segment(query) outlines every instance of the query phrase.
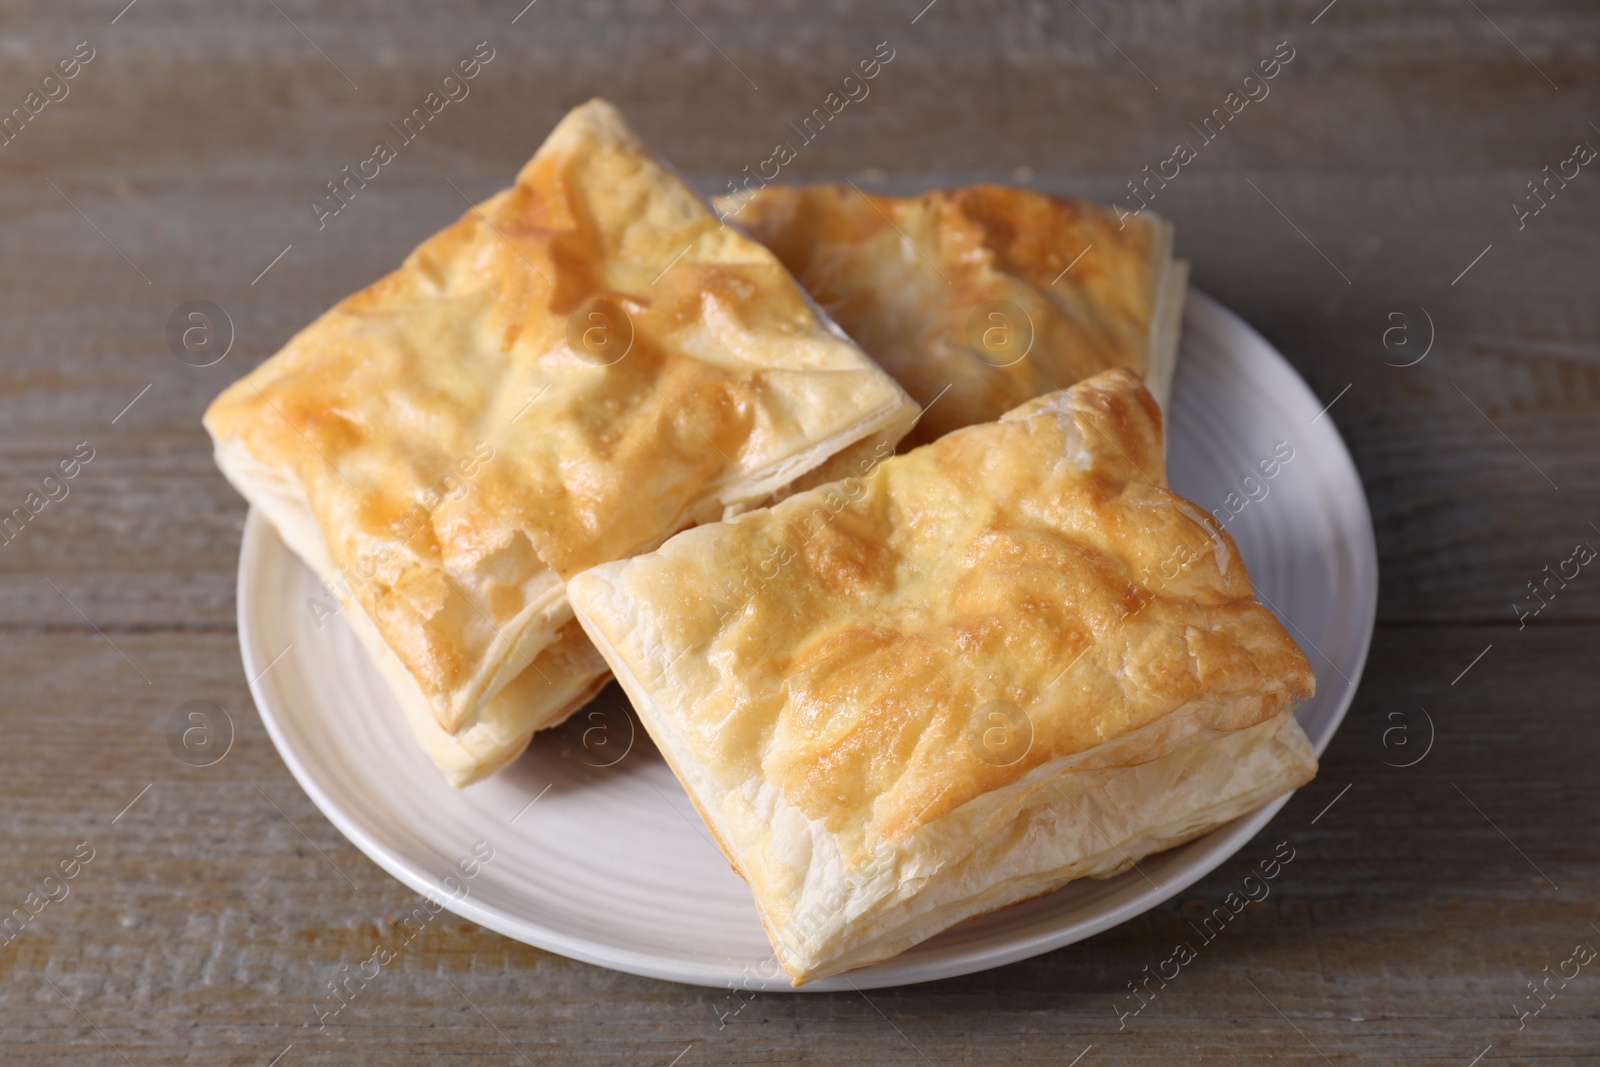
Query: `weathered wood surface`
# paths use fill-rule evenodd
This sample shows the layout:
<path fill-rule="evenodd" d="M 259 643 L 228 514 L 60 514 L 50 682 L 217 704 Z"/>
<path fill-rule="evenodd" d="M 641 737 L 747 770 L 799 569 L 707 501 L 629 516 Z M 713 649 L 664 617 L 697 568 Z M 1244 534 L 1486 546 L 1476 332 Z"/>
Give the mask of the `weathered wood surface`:
<path fill-rule="evenodd" d="M 1520 1032 L 1513 1008 L 1583 940 L 1596 944 L 1600 733 L 1593 729 L 1600 581 L 1578 579 L 1521 632 L 1511 604 L 1600 524 L 1600 174 L 1587 167 L 1520 231 L 1509 204 L 1583 139 L 1600 147 L 1600 9 L 1580 2 L 1439 2 L 1003 3 L 945 0 L 887 4 L 765 5 L 743 0 L 597 3 L 212 4 L 174 0 L 40 5 L 0 1 L 0 114 L 85 38 L 96 56 L 0 155 L 0 512 L 18 505 L 50 466 L 87 440 L 96 457 L 0 554 L 0 681 L 7 737 L 0 749 L 0 905 L 15 906 L 82 840 L 96 855 L 0 958 L 0 1060 L 9 1063 L 269 1063 L 380 1062 L 691 1063 L 1052 1063 L 1179 1063 L 1470 1063 L 1591 1064 L 1600 1045 L 1600 978 L 1586 969 Z M 1363 688 L 1317 779 L 1236 859 L 1165 907 L 1083 944 L 985 975 L 869 995 L 736 997 L 612 973 L 531 949 L 454 919 L 427 932 L 347 1021 L 316 1033 L 310 1001 L 329 972 L 359 957 L 412 896 L 345 842 L 294 785 L 250 708 L 233 633 L 233 576 L 243 507 L 212 467 L 198 417 L 208 399 L 341 295 L 372 280 L 466 204 L 505 182 L 568 105 L 603 93 L 708 193 L 756 162 L 881 40 L 897 49 L 866 100 L 851 105 L 784 173 L 795 180 L 844 176 L 886 191 L 989 178 L 1112 200 L 1285 40 L 1296 57 L 1152 205 L 1176 222 L 1197 283 L 1265 332 L 1327 401 L 1364 475 L 1382 553 L 1381 623 Z M 482 40 L 497 50 L 467 99 L 452 105 L 321 232 L 307 203 Z M 1119 1032 L 1128 983 L 1167 954 L 1190 912 L 1211 908 L 1281 839 L 1298 850 L 1266 903 L 1252 908 Z M 189 698 L 224 704 L 240 733 L 226 761 L 199 771 L 172 758 L 161 733 L 170 710 Z M 166 318 L 190 298 L 226 307 L 237 339 L 216 367 L 189 368 L 167 351 Z M 1404 721 L 1420 743 L 1422 706 L 1438 726 L 1435 749 L 1414 768 L 1385 731 Z"/>

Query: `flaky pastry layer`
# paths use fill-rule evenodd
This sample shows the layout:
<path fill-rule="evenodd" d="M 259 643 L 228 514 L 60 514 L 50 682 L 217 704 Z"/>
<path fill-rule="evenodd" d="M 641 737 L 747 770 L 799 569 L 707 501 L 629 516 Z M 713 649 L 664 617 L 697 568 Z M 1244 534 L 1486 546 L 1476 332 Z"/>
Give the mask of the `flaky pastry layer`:
<path fill-rule="evenodd" d="M 570 613 L 570 605 L 559 603 L 567 618 L 555 626 L 553 639 L 525 662 L 522 670 L 484 704 L 472 724 L 452 734 L 441 729 L 415 679 L 408 673 L 347 588 L 332 563 L 312 513 L 290 491 L 270 491 L 277 483 L 269 471 L 252 470 L 249 455 L 219 447 L 217 461 L 233 483 L 250 485 L 249 498 L 293 552 L 311 567 L 328 592 L 338 599 L 344 619 L 386 682 L 419 744 L 454 787 L 465 787 L 506 765 L 524 750 L 535 731 L 557 726 L 598 692 L 610 678 L 609 669 Z"/>
<path fill-rule="evenodd" d="M 1232 539 L 1200 510 L 1165 488 L 1159 410 L 1135 374 L 1118 368 L 877 465 L 868 476 L 801 493 L 772 508 L 679 534 L 653 553 L 591 569 L 568 583 L 574 610 L 758 901 L 770 933 L 889 856 L 895 875 L 849 907 L 843 924 L 784 963 L 797 979 L 813 976 L 852 942 L 854 917 L 910 896 L 984 838 L 967 823 L 977 811 L 1010 826 L 1039 782 L 1139 767 L 1277 719 L 1315 688 L 1309 663 L 1277 621 L 1256 599 Z M 1066 862 L 1049 852 L 1019 854 L 1019 868 L 974 868 L 976 883 L 937 914 L 960 916 L 992 906 L 990 878 L 1032 885 Z"/>
<path fill-rule="evenodd" d="M 751 506 L 856 440 L 908 427 L 917 410 L 908 396 L 812 305 L 770 252 L 726 225 L 640 143 L 612 105 L 593 100 L 567 115 L 510 188 L 491 197 L 415 250 L 399 270 L 334 307 L 216 400 L 205 417 L 224 473 L 279 526 L 291 511 L 310 517 L 307 533 L 287 538 L 372 626 L 380 660 L 414 722 L 417 697 L 443 735 L 459 740 L 510 685 L 560 640 L 571 617 L 563 580 L 591 565 L 652 548 L 676 530 Z M 571 678 L 552 679 L 552 693 L 587 690 L 581 665 Z M 499 742 L 482 751 L 478 769 L 506 757 Z"/>
<path fill-rule="evenodd" d="M 983 184 L 899 198 L 869 194 L 848 185 L 768 186 L 716 198 L 718 211 L 772 250 L 833 319 L 928 409 L 901 447 L 929 442 L 956 428 L 993 420 L 1028 399 L 1069 386 L 1099 371 L 1120 366 L 1140 374 L 1165 411 L 1176 359 L 1188 265 L 1172 258 L 1172 227 L 1149 212 L 1122 218 L 1111 208 L 1017 188 Z"/>

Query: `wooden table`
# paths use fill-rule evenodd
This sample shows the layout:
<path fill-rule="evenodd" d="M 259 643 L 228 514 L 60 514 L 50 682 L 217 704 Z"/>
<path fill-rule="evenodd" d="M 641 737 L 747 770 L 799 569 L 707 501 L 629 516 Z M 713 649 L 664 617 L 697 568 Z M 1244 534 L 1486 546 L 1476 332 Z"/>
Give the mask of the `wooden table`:
<path fill-rule="evenodd" d="M 1585 570 L 1521 625 L 1514 607 L 1583 540 L 1600 546 L 1600 171 L 1552 182 L 1537 216 L 1526 184 L 1600 139 L 1600 9 L 1579 0 L 1110 2 L 757 4 L 754 0 L 373 2 L 125 0 L 43 6 L 3 0 L 0 108 L 11 109 L 81 40 L 93 54 L 0 152 L 0 511 L 17 506 L 82 441 L 94 456 L 0 553 L 0 677 L 4 678 L 0 908 L 20 907 L 74 851 L 93 856 L 0 954 L 0 1059 L 7 1063 L 411 1063 L 693 1064 L 1600 1063 L 1600 968 L 1590 966 L 1534 1001 L 1527 983 L 1566 969 L 1577 943 L 1599 946 L 1600 576 Z M 1167 905 L 1089 941 L 984 975 L 870 994 L 736 996 L 613 973 L 524 946 L 454 918 L 436 925 L 388 971 L 379 994 L 318 1033 L 310 1007 L 325 982 L 416 899 L 344 841 L 294 784 L 253 712 L 236 651 L 233 582 L 244 506 L 213 468 L 199 416 L 209 399 L 336 299 L 374 279 L 474 199 L 504 184 L 567 107 L 597 93 L 619 102 L 649 141 L 710 192 L 754 162 L 884 40 L 896 58 L 786 172 L 893 191 L 992 179 L 1111 201 L 1286 42 L 1294 57 L 1151 205 L 1175 222 L 1196 283 L 1265 332 L 1330 406 L 1366 481 L 1382 559 L 1381 615 L 1366 678 L 1317 779 L 1238 857 Z M 1297 851 L 1269 900 L 1251 909 L 1145 1008 L 1118 1024 L 1128 985 L 1282 839 Z M 496 56 L 470 88 L 322 230 L 308 204 L 482 40 Z M 171 713 L 189 699 L 220 703 L 238 733 L 225 761 L 200 769 L 176 760 L 165 739 Z M 224 307 L 236 339 L 220 364 L 188 367 L 168 350 L 168 316 L 190 299 Z"/>

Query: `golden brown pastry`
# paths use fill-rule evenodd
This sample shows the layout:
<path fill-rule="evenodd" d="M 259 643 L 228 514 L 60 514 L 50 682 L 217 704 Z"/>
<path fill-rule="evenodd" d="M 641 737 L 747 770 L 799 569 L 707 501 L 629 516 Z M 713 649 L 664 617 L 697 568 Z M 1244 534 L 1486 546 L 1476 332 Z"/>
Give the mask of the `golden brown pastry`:
<path fill-rule="evenodd" d="M 1310 664 L 1273 615 L 1259 603 L 1231 538 L 1202 511 L 1166 489 L 1159 408 L 1134 373 L 1117 368 L 879 464 L 867 475 L 798 494 L 776 506 L 678 534 L 653 553 L 592 568 L 568 583 L 574 609 L 734 866 L 750 883 L 779 960 L 797 983 L 883 959 L 966 917 L 1042 893 L 1083 874 L 1111 874 L 1149 852 L 1190 839 L 1310 779 L 1316 763 L 1290 711 L 1315 688 Z"/>
<path fill-rule="evenodd" d="M 515 756 L 534 729 L 557 721 L 593 694 L 604 667 L 572 623 L 564 579 L 591 565 L 653 548 L 676 530 L 750 507 L 856 440 L 904 432 L 918 410 L 906 394 L 810 303 L 770 252 L 727 225 L 639 142 L 613 106 L 597 99 L 570 112 L 509 188 L 493 196 L 417 248 L 397 271 L 334 307 L 216 400 L 205 416 L 221 469 L 353 610 L 348 612 L 429 752 L 456 785 L 471 781 Z"/>
<path fill-rule="evenodd" d="M 903 450 L 960 427 L 993 420 L 1022 402 L 1119 365 L 1141 374 L 1165 411 L 1177 351 L 1188 266 L 1171 258 L 1172 227 L 1149 212 L 1119 220 L 1114 209 L 999 185 L 979 185 L 902 198 L 867 194 L 850 185 L 770 186 L 717 198 L 718 211 L 772 250 L 820 305 L 928 411 L 901 445 Z"/>

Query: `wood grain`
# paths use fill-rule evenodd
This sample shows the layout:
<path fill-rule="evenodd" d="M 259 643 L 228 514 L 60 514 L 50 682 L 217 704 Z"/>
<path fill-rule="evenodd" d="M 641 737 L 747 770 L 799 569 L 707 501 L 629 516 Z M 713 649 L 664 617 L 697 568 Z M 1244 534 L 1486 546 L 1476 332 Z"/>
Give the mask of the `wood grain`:
<path fill-rule="evenodd" d="M 82 39 L 96 57 L 0 154 L 0 514 L 18 506 L 48 467 L 88 441 L 96 457 L 0 554 L 0 662 L 8 743 L 0 749 L 0 906 L 16 906 L 81 841 L 96 857 L 0 956 L 0 1058 L 9 1063 L 269 1063 L 383 1062 L 678 1063 L 1073 1063 L 1217 1062 L 1458 1064 L 1594 1062 L 1600 977 L 1583 973 L 1520 1031 L 1512 1006 L 1581 939 L 1599 944 L 1593 654 L 1600 631 L 1600 581 L 1576 581 L 1521 631 L 1512 605 L 1579 540 L 1600 541 L 1600 175 L 1587 168 L 1520 230 L 1509 204 L 1581 139 L 1600 146 L 1600 10 L 1576 0 L 1148 2 L 753 3 L 749 0 L 321 4 L 305 0 L 218 6 L 190 0 L 35 5 L 0 0 L 0 114 Z M 1319 776 L 1240 856 L 1166 906 L 1080 945 L 979 976 L 873 994 L 738 997 L 611 973 L 514 943 L 453 917 L 428 930 L 362 1002 L 319 1033 L 311 1002 L 333 972 L 363 955 L 414 897 L 345 843 L 288 776 L 248 702 L 233 628 L 233 577 L 244 507 L 213 468 L 198 418 L 208 400 L 331 303 L 390 269 L 414 244 L 507 181 L 566 107 L 600 93 L 621 104 L 649 141 L 710 193 L 759 160 L 881 40 L 896 49 L 871 91 L 800 152 L 785 180 L 851 179 L 884 192 L 990 179 L 1113 201 L 1284 40 L 1295 59 L 1151 205 L 1175 222 L 1196 283 L 1264 332 L 1331 407 L 1369 492 L 1381 556 L 1380 624 L 1366 680 Z M 479 79 L 320 231 L 308 203 L 481 40 L 497 50 Z M 1269 900 L 1251 908 L 1119 1031 L 1128 987 L 1281 840 L 1297 850 Z M 174 759 L 162 733 L 173 708 L 195 698 L 227 708 L 238 735 L 225 761 L 199 770 Z M 187 367 L 167 350 L 167 316 L 191 298 L 226 308 L 236 340 L 217 366 Z M 1396 743 L 1427 709 L 1438 735 L 1426 760 Z"/>
<path fill-rule="evenodd" d="M 1 755 L 9 844 L 0 867 L 0 900 L 19 901 L 80 840 L 96 849 L 65 900 L 49 905 L 0 959 L 5 1014 L 0 1036 L 6 1062 L 84 1062 L 68 1046 L 99 1039 L 44 981 L 54 982 L 134 1063 L 262 1063 L 291 1043 L 295 1062 L 417 1062 L 437 1054 L 508 1058 L 512 1041 L 535 1063 L 663 1062 L 692 1045 L 690 1063 L 916 1063 L 991 1063 L 999 1051 L 1024 1063 L 1064 1063 L 1091 1042 L 1102 1062 L 1156 1062 L 1182 1053 L 1202 1062 L 1316 1062 L 1296 1028 L 1335 1062 L 1464 1063 L 1492 1042 L 1507 1062 L 1584 1063 L 1595 1040 L 1594 993 L 1580 977 L 1520 1034 L 1512 1009 L 1530 978 L 1590 939 L 1600 835 L 1588 815 L 1600 801 L 1586 655 L 1600 634 L 1591 624 L 1516 633 L 1515 628 L 1384 626 L 1358 700 L 1318 776 L 1258 839 L 1207 879 L 1149 914 L 1077 946 L 982 975 L 869 995 L 737 996 L 612 973 L 511 942 L 451 916 L 430 927 L 329 1030 L 318 1032 L 312 1002 L 339 967 L 364 958 L 417 899 L 342 840 L 295 787 L 252 713 L 229 633 L 123 633 L 112 640 L 155 683 L 147 688 L 104 639 L 68 633 L 18 634 L 0 654 L 11 695 L 12 742 Z M 209 698 L 229 711 L 238 734 L 232 751 L 216 767 L 188 768 L 167 751 L 162 728 L 174 705 Z M 1218 905 L 1283 840 L 1295 852 L 1267 896 L 1204 946 L 1188 924 Z M 1198 959 L 1120 1030 L 1128 987 L 1183 939 L 1201 946 Z M 1429 708 L 1438 733 L 1431 753 L 1408 769 L 1424 739 L 1418 705 Z M 1491 640 L 1495 648 L 1456 687 L 1449 679 Z M 1415 732 L 1411 751 L 1383 736 L 1399 722 Z M 149 784 L 150 788 L 114 825 L 110 820 Z"/>

